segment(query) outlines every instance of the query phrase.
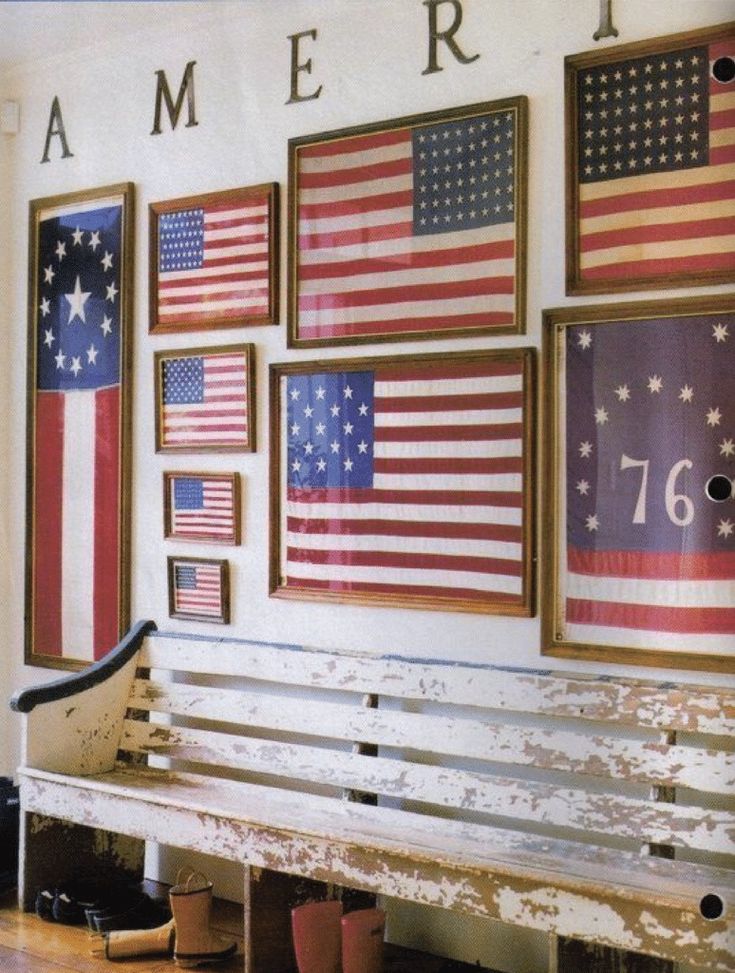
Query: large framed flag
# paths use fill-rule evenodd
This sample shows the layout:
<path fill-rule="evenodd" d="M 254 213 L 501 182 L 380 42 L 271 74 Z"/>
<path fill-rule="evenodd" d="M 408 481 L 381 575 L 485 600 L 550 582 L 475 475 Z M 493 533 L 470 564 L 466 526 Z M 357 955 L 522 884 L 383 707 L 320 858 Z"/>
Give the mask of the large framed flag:
<path fill-rule="evenodd" d="M 719 26 L 566 57 L 567 294 L 582 294 L 709 284 L 735 280 L 735 22 Z"/>
<path fill-rule="evenodd" d="M 464 335 L 521 333 L 525 331 L 527 171 L 527 102 L 524 96 L 289 140 L 288 346 L 332 345 Z"/>
<path fill-rule="evenodd" d="M 271 365 L 271 593 L 277 596 L 404 606 L 416 608 L 528 616 L 533 613 L 533 349 L 506 350 Z"/>
<path fill-rule="evenodd" d="M 229 565 L 226 560 L 169 556 L 167 560 L 168 574 L 169 617 L 206 621 L 227 624 L 230 620 Z"/>
<path fill-rule="evenodd" d="M 221 473 L 163 472 L 164 500 L 164 537 L 181 540 L 236 545 L 240 543 L 240 475 L 236 473 Z"/>
<path fill-rule="evenodd" d="M 735 295 L 557 309 L 545 312 L 546 421 L 545 438 L 545 555 L 543 610 L 543 647 L 547 654 L 636 664 L 735 671 Z"/>
<path fill-rule="evenodd" d="M 278 323 L 278 184 L 271 183 L 152 203 L 149 207 L 150 299 L 150 331 L 155 333 L 182 332 Z"/>
<path fill-rule="evenodd" d="M 29 664 L 60 668 L 78 668 L 99 658 L 117 643 L 129 622 L 129 580 L 130 374 L 132 293 L 133 185 L 123 184 L 33 201 L 30 205 L 27 479 L 26 615 L 25 659 Z"/>
<path fill-rule="evenodd" d="M 156 436 L 156 451 L 164 452 L 255 451 L 254 347 L 251 343 L 175 351 L 154 352 L 156 409 L 155 414 Z"/>

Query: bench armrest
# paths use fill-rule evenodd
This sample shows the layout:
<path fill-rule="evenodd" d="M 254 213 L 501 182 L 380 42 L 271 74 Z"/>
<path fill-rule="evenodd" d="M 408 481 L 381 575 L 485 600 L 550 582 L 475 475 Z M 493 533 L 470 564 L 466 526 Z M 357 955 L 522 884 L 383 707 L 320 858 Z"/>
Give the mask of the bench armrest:
<path fill-rule="evenodd" d="M 152 621 L 142 621 L 132 627 L 117 646 L 100 660 L 81 671 L 43 685 L 22 690 L 14 695 L 10 704 L 12 709 L 24 715 L 22 761 L 25 766 L 51 771 L 73 774 L 93 774 L 111 769 L 115 761 L 130 689 L 137 666 L 137 657 L 145 636 L 157 627 Z"/>
<path fill-rule="evenodd" d="M 40 704 L 68 698 L 103 682 L 120 669 L 138 652 L 144 637 L 150 632 L 157 629 L 153 621 L 147 620 L 138 622 L 125 634 L 117 646 L 112 649 L 100 660 L 80 671 L 51 682 L 21 690 L 15 693 L 10 701 L 11 710 L 27 714 Z"/>

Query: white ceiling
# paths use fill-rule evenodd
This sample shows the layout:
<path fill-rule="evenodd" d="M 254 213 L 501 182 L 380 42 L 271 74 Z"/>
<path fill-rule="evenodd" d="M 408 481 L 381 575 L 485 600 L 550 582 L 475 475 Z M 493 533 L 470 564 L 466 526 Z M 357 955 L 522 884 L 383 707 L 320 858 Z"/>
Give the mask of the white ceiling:
<path fill-rule="evenodd" d="M 103 40 L 111 35 L 122 36 L 160 25 L 174 13 L 201 14 L 202 9 L 221 0 L 0 0 L 0 71 L 16 64 L 93 46 L 96 40 Z"/>

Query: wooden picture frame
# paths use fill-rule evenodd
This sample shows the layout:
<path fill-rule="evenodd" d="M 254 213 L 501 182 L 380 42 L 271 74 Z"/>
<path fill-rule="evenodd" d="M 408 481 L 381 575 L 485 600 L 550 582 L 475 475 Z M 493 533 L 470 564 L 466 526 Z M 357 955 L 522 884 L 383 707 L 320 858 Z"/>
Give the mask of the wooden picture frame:
<path fill-rule="evenodd" d="M 240 476 L 237 472 L 229 473 L 164 471 L 163 479 L 164 539 L 239 546 L 241 526 Z"/>
<path fill-rule="evenodd" d="M 288 263 L 288 347 L 312 347 L 490 334 L 520 334 L 525 332 L 527 187 L 527 99 L 523 96 L 397 119 L 289 140 Z"/>
<path fill-rule="evenodd" d="M 151 333 L 187 332 L 278 323 L 278 279 L 279 261 L 278 183 L 258 185 L 151 203 L 149 209 L 149 327 Z"/>
<path fill-rule="evenodd" d="M 566 288 L 568 294 L 597 294 L 658 288 L 710 285 L 735 280 L 735 248 L 729 204 L 735 172 L 735 131 L 730 120 L 735 89 L 735 22 L 565 57 L 566 136 Z"/>
<path fill-rule="evenodd" d="M 229 561 L 216 559 L 173 556 L 167 557 L 169 616 L 174 618 L 230 624 L 230 604 Z"/>
<path fill-rule="evenodd" d="M 129 624 L 130 559 L 131 390 L 134 218 L 134 186 L 129 182 L 30 201 L 29 205 L 26 546 L 25 583 L 25 663 L 59 669 L 78 669 L 96 660 L 116 645 Z"/>
<path fill-rule="evenodd" d="M 254 452 L 255 443 L 254 344 L 240 344 L 154 352 L 155 382 L 155 435 L 157 452 L 214 452 L 231 451 Z"/>
<path fill-rule="evenodd" d="M 533 523 L 534 349 L 518 349 L 274 364 L 270 370 L 271 453 L 271 516 L 270 593 L 278 597 L 523 616 L 533 615 Z"/>
<path fill-rule="evenodd" d="M 559 308 L 544 312 L 544 358 L 546 395 L 542 651 L 549 655 L 630 664 L 735 672 L 735 415 L 735 295 Z"/>

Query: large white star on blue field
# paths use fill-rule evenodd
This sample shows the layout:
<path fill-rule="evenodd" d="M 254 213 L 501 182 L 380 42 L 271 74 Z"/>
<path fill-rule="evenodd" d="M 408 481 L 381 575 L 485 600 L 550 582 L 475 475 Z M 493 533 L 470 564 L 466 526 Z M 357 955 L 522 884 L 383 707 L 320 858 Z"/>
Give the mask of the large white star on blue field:
<path fill-rule="evenodd" d="M 84 306 L 92 292 L 83 292 L 81 288 L 80 277 L 78 274 L 76 278 L 75 288 L 72 293 L 64 295 L 70 306 L 68 323 L 71 323 L 75 317 L 79 317 L 82 322 L 86 323 L 85 310 Z"/>

